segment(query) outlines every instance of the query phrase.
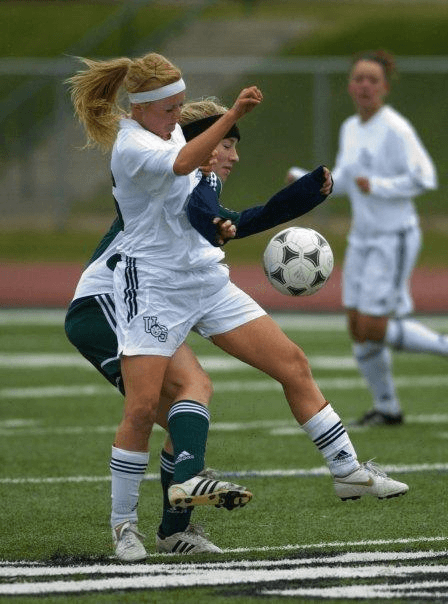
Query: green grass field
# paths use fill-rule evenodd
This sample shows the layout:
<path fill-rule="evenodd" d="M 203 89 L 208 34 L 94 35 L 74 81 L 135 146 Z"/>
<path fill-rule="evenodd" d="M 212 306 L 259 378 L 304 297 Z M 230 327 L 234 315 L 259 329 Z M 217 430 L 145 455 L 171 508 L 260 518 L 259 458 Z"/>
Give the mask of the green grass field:
<path fill-rule="evenodd" d="M 422 355 L 395 355 L 395 377 L 407 421 L 403 427 L 349 431 L 361 460 L 374 459 L 395 477 L 408 483 L 411 489 L 405 497 L 384 501 L 370 499 L 341 503 L 334 494 L 320 455 L 294 422 L 277 384 L 254 369 L 243 366 L 195 335 L 188 339 L 214 381 L 215 393 L 211 406 L 212 420 L 206 463 L 245 484 L 254 492 L 254 500 L 243 509 L 231 513 L 213 508 L 194 510 L 194 521 L 202 523 L 224 554 L 179 558 L 154 554 L 154 536 L 159 520 L 161 493 L 157 478 L 162 431 L 154 431 L 148 478 L 142 485 L 139 518 L 150 556 L 146 565 L 113 565 L 108 522 L 110 495 L 108 463 L 113 434 L 121 415 L 122 397 L 86 364 L 66 340 L 63 330 L 63 311 L 0 311 L 0 460 L 0 517 L 2 532 L 0 551 L 0 600 L 17 602 L 154 603 L 258 602 L 263 595 L 270 602 L 299 602 L 322 598 L 329 602 L 361 601 L 383 597 L 397 600 L 445 601 L 448 576 L 448 536 L 446 531 L 448 458 L 447 453 L 448 425 L 446 359 Z M 353 363 L 343 317 L 336 315 L 288 315 L 276 316 L 283 328 L 308 354 L 317 381 L 346 424 L 370 407 L 370 397 Z M 448 317 L 428 317 L 427 323 L 448 333 Z"/>

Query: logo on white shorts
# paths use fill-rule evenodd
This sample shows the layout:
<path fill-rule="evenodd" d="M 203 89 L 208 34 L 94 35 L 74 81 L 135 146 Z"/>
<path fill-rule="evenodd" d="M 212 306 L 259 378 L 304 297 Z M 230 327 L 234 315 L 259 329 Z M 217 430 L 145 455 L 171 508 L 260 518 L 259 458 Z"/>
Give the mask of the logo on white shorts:
<path fill-rule="evenodd" d="M 157 317 L 151 317 L 145 316 L 143 317 L 145 328 L 145 332 L 150 334 L 161 342 L 167 342 L 168 330 L 165 326 L 158 323 Z"/>

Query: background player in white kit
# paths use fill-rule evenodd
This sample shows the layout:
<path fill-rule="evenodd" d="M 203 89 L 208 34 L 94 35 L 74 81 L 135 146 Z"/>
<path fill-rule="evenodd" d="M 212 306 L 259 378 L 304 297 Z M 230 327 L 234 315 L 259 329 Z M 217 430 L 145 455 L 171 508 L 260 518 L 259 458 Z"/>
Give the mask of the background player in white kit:
<path fill-rule="evenodd" d="M 118 552 L 124 540 L 128 551 L 134 547 L 137 559 L 146 555 L 136 528 L 136 512 L 139 486 L 149 459 L 148 446 L 153 424 L 156 419 L 163 379 L 171 357 L 193 328 L 230 354 L 263 371 L 281 383 L 293 415 L 320 450 L 332 474 L 337 495 L 343 499 L 359 497 L 366 494 L 386 498 L 406 493 L 407 485 L 391 479 L 370 464 L 359 464 L 355 450 L 337 414 L 323 396 L 313 378 L 305 354 L 253 300 L 229 281 L 228 270 L 220 261 L 224 255 L 220 248 L 214 247 L 189 224 L 186 214 L 186 204 L 197 177 L 196 169 L 204 163 L 234 123 L 262 101 L 261 92 L 254 86 L 244 89 L 230 109 L 204 132 L 185 144 L 178 122 L 186 88 L 179 71 L 163 56 L 152 53 L 139 59 L 119 59 L 102 62 L 86 60 L 87 69 L 72 78 L 72 96 L 77 113 L 93 140 L 107 147 L 114 140 L 111 163 L 114 182 L 113 192 L 124 228 L 119 252 L 123 255 L 114 272 L 114 295 L 117 313 L 118 350 L 126 395 L 123 418 L 116 434 L 112 455 L 112 529 Z M 212 505 L 226 500 L 227 495 L 246 498 L 243 488 L 217 481 L 213 484 L 202 477 L 209 419 L 207 408 L 196 401 L 179 400 L 170 408 L 168 426 L 175 456 L 174 484 L 169 488 L 169 498 L 173 506 Z M 118 120 L 117 94 L 123 84 L 131 101 L 131 115 Z"/>
<path fill-rule="evenodd" d="M 409 121 L 385 103 L 394 69 L 393 57 L 386 52 L 379 50 L 355 55 L 349 77 L 348 90 L 358 112 L 341 125 L 338 152 L 333 173 L 335 195 L 348 194 L 352 210 L 352 220 L 343 269 L 343 304 L 347 311 L 349 329 L 353 344 L 353 351 L 359 368 L 373 393 L 374 405 L 356 424 L 361 425 L 397 425 L 403 423 L 403 415 L 393 382 L 390 347 L 400 350 L 448 355 L 448 337 L 437 333 L 408 317 L 413 308 L 409 287 L 409 281 L 421 246 L 421 233 L 413 198 L 427 190 L 436 189 L 437 179 L 432 160 Z M 299 175 L 293 167 L 286 178 L 290 181 Z"/>

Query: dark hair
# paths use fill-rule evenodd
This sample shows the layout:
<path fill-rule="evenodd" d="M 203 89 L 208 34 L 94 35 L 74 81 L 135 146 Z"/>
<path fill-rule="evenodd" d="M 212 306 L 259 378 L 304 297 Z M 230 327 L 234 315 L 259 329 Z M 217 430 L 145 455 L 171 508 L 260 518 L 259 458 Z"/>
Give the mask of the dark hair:
<path fill-rule="evenodd" d="M 194 121 L 181 125 L 183 133 L 187 142 L 194 138 L 203 132 L 219 119 L 223 116 L 219 114 L 210 116 Z M 240 134 L 238 126 L 235 123 L 228 132 L 223 138 L 235 138 L 240 142 Z"/>
<path fill-rule="evenodd" d="M 368 61 L 372 61 L 378 63 L 382 68 L 386 79 L 389 83 L 391 81 L 392 77 L 396 75 L 396 70 L 394 57 L 386 51 L 379 49 L 381 50 L 367 51 L 360 52 L 354 55 L 352 62 L 352 67 L 358 62 L 363 60 Z"/>

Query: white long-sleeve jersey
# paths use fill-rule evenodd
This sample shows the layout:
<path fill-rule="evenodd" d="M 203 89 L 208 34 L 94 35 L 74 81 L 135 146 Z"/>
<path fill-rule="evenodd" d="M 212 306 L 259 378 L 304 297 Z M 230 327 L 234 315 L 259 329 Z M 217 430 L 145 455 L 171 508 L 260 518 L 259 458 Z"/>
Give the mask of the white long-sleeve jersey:
<path fill-rule="evenodd" d="M 416 195 L 437 187 L 437 176 L 432 160 L 411 124 L 393 108 L 385 105 L 368 122 L 362 122 L 357 114 L 349 118 L 341 125 L 338 151 L 335 168 L 332 173 L 334 184 L 334 194 L 348 194 L 351 203 L 352 211 L 351 236 L 364 237 L 381 233 L 397 231 L 419 223 L 413 199 Z M 365 177 L 369 179 L 371 191 L 368 195 L 360 191 L 355 182 L 356 177 Z"/>

